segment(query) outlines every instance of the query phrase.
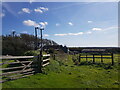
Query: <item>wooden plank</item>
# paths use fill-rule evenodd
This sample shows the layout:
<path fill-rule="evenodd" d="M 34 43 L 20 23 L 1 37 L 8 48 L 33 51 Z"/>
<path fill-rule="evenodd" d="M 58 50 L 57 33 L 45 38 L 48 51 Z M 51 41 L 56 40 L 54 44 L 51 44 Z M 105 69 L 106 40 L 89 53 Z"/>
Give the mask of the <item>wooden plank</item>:
<path fill-rule="evenodd" d="M 31 59 L 37 56 L 0 56 L 0 59 Z"/>
<path fill-rule="evenodd" d="M 42 65 L 43 67 L 51 63 L 48 63 L 50 62 L 47 63 Z"/>
<path fill-rule="evenodd" d="M 34 73 L 36 71 L 31 71 L 33 72 L 21 73 L 24 75 L 31 74 L 29 73 Z"/>
<path fill-rule="evenodd" d="M 3 70 L 7 70 L 18 69 L 26 67 L 31 67 L 31 65 L 27 66 L 22 66 L 9 68 L 1 68 L 0 70 L 5 71 Z"/>
<path fill-rule="evenodd" d="M 33 61 L 30 62 L 30 63 L 23 68 L 24 71 L 27 67 L 31 66 L 33 65 L 29 65 L 33 63 Z"/>
<path fill-rule="evenodd" d="M 14 80 L 26 77 L 33 75 L 35 74 L 28 74 L 30 75 L 26 75 L 19 77 L 12 78 L 12 80 Z"/>
<path fill-rule="evenodd" d="M 27 77 L 35 74 L 28 74 L 30 75 L 26 75 L 19 77 L 11 78 L 11 80 L 14 80 L 26 77 Z M 3 80 L 1 81 L 0 82 L 1 83 L 3 83 L 9 80 Z"/>
<path fill-rule="evenodd" d="M 106 56 L 111 56 L 111 54 L 110 53 L 106 54 L 103 53 L 102 55 Z M 91 55 L 93 55 L 92 53 L 87 53 L 88 56 Z M 101 55 L 102 54 L 97 53 L 99 54 L 95 53 L 97 54 L 94 53 L 94 55 Z M 80 54 L 85 56 L 86 54 L 86 53 L 82 53 Z"/>
<path fill-rule="evenodd" d="M 23 70 L 16 71 L 4 73 L 0 74 L 0 76 L 5 76 L 11 74 L 15 74 L 24 72 L 33 71 L 35 69 L 31 68 L 33 69 L 27 69 L 23 71 Z"/>
<path fill-rule="evenodd" d="M 49 61 L 51 59 L 46 59 L 44 60 L 42 61 L 44 62 Z"/>
<path fill-rule="evenodd" d="M 22 61 L 20 62 L 6 62 L 0 63 L 0 66 L 6 64 L 15 64 L 24 63 L 28 63 L 33 61 Z"/>
<path fill-rule="evenodd" d="M 20 67 L 16 67 L 8 68 L 1 68 L 0 70 L 9 70 L 22 68 L 25 66 L 18 66 Z"/>
<path fill-rule="evenodd" d="M 29 72 L 16 75 L 8 76 L 8 78 L 12 78 L 20 75 L 27 75 L 32 73 L 32 74 L 36 71 L 31 71 L 33 72 Z"/>
<path fill-rule="evenodd" d="M 50 56 L 50 54 L 45 54 L 47 55 L 43 55 L 43 57 Z"/>
<path fill-rule="evenodd" d="M 82 58 L 87 58 L 85 57 L 79 57 Z M 86 57 L 89 58 L 94 58 L 92 57 Z"/>
<path fill-rule="evenodd" d="M 0 84 L 1 83 L 8 81 L 9 80 L 0 80 Z"/>
<path fill-rule="evenodd" d="M 101 57 L 106 59 L 111 59 L 111 57 L 103 57 Z M 100 57 L 96 57 L 94 56 L 94 58 L 101 58 Z M 86 57 L 89 58 L 93 58 L 93 57 Z M 83 58 L 87 58 L 85 57 L 80 57 Z"/>
<path fill-rule="evenodd" d="M 111 59 L 111 57 L 102 57 L 105 59 Z"/>

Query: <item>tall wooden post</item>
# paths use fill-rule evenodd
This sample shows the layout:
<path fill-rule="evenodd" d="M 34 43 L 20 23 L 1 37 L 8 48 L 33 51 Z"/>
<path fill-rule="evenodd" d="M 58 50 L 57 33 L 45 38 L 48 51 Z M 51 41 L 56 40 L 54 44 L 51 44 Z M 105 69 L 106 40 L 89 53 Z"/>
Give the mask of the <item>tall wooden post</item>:
<path fill-rule="evenodd" d="M 111 53 L 112 65 L 114 65 L 114 60 L 113 53 Z"/>
<path fill-rule="evenodd" d="M 38 43 L 37 38 L 37 31 L 38 27 L 35 27 L 35 50 L 37 50 Z"/>
<path fill-rule="evenodd" d="M 40 72 L 42 72 L 42 64 L 43 60 L 42 62 L 43 58 L 42 52 L 43 48 L 42 43 L 43 45 L 42 34 L 42 30 L 43 30 L 45 29 L 40 29 L 41 36 L 41 40 L 39 41 L 41 41 L 40 46 L 40 54 L 39 63 L 40 67 L 39 65 L 40 69 L 39 67 Z"/>

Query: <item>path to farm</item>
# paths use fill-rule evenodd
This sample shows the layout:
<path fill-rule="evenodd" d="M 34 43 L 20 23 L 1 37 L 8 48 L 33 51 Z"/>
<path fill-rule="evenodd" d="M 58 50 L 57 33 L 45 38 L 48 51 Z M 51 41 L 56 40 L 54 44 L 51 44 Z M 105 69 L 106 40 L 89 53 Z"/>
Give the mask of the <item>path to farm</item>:
<path fill-rule="evenodd" d="M 118 88 L 118 87 L 120 83 L 118 81 L 118 66 L 117 61 L 118 61 L 116 57 L 115 64 L 116 65 L 112 66 L 100 64 L 91 64 L 89 65 L 85 64 L 78 66 L 74 65 L 72 60 L 71 57 L 72 56 L 67 56 L 67 55 L 63 57 L 62 53 L 59 57 L 56 57 L 56 60 L 52 60 L 51 58 L 50 65 L 46 66 L 43 73 L 34 75 L 29 77 L 24 78 L 12 81 L 3 83 L 3 88 Z M 65 58 L 68 57 L 68 59 Z"/>

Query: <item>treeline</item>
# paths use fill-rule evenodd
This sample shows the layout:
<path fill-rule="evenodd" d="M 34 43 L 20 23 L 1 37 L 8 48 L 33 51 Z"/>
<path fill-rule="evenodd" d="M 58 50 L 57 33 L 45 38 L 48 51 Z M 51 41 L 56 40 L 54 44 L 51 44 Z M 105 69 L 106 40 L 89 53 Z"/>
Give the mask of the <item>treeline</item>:
<path fill-rule="evenodd" d="M 105 52 L 116 53 L 120 53 L 120 47 L 69 47 L 69 50 L 72 51 L 77 51 L 81 53 L 83 49 L 105 49 Z"/>
<path fill-rule="evenodd" d="M 35 49 L 35 45 L 36 39 L 34 35 L 25 34 L 22 34 L 18 35 L 4 35 L 6 36 L 2 35 L 1 38 L 2 36 L 2 55 L 24 55 L 25 52 L 29 50 L 34 50 Z M 45 39 L 43 39 L 43 46 L 48 45 L 59 45 L 57 43 L 51 40 Z M 37 47 L 38 45 L 38 49 L 40 45 L 39 41 L 40 43 L 40 38 L 37 38 L 38 42 Z"/>

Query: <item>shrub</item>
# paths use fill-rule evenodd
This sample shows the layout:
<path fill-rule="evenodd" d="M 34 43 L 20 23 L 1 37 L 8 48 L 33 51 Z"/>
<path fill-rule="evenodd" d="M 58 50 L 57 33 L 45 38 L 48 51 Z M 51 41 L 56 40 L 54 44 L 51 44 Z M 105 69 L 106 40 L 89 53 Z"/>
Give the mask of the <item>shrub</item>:
<path fill-rule="evenodd" d="M 31 50 L 33 51 L 28 51 L 23 54 L 26 56 L 36 56 L 40 53 L 37 51 L 35 51 Z"/>

